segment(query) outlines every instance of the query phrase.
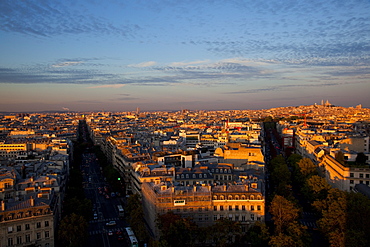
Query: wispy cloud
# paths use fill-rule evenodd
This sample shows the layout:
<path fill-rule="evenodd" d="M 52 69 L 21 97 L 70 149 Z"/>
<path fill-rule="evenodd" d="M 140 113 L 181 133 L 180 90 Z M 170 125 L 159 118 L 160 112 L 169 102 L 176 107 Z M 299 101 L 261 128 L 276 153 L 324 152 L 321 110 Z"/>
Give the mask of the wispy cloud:
<path fill-rule="evenodd" d="M 72 66 L 84 63 L 81 61 L 69 61 L 67 62 L 63 62 L 51 65 L 53 66 L 51 67 L 65 67 Z"/>
<path fill-rule="evenodd" d="M 110 85 L 100 85 L 88 87 L 89 88 L 93 89 L 100 88 L 120 88 L 126 86 L 126 84 L 112 84 Z"/>
<path fill-rule="evenodd" d="M 47 37 L 68 34 L 74 35 L 78 34 L 107 35 L 117 35 L 131 38 L 140 27 L 136 24 L 130 25 L 118 25 L 103 17 L 95 15 L 86 8 L 85 3 L 75 4 L 71 4 L 67 1 L 0 1 L 0 22 L 1 20 L 0 30 L 6 32 L 14 32 L 32 36 Z"/>
<path fill-rule="evenodd" d="M 128 65 L 128 67 L 141 68 L 149 67 L 154 66 L 158 63 L 154 61 L 146 61 L 148 62 L 144 62 L 137 64 L 132 64 Z"/>

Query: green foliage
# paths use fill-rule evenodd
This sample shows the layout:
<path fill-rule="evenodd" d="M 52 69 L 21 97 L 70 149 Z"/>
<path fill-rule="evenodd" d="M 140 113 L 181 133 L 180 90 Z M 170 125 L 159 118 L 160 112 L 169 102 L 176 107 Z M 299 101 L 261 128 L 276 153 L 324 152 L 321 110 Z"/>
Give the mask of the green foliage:
<path fill-rule="evenodd" d="M 370 220 L 369 222 L 370 216 L 370 199 L 363 195 L 359 193 L 347 193 L 347 221 L 346 246 L 370 246 Z"/>
<path fill-rule="evenodd" d="M 211 233 L 211 238 L 214 244 L 219 247 L 232 246 L 236 239 L 239 239 L 241 235 L 241 230 L 240 223 L 238 222 L 232 221 L 228 219 L 221 219 L 216 221 L 216 223 L 211 226 L 209 230 Z"/>
<path fill-rule="evenodd" d="M 297 164 L 302 158 L 302 156 L 298 154 L 292 154 L 288 157 L 287 162 L 289 166 L 293 166 Z"/>
<path fill-rule="evenodd" d="M 63 208 L 64 212 L 66 215 L 74 213 L 78 215 L 83 216 L 87 221 L 91 218 L 92 214 L 92 201 L 86 198 L 80 198 L 74 197 L 72 198 L 67 198 L 65 201 Z"/>
<path fill-rule="evenodd" d="M 273 200 L 270 206 L 270 212 L 273 216 L 272 219 L 274 223 L 275 227 L 275 234 L 271 238 L 270 245 L 275 246 L 306 246 L 309 241 L 309 237 L 306 231 L 306 227 L 302 226 L 297 220 L 299 216 L 299 210 L 293 203 L 281 196 L 276 195 Z"/>
<path fill-rule="evenodd" d="M 88 224 L 84 217 L 76 214 L 72 213 L 61 220 L 58 232 L 58 240 L 62 243 L 61 246 L 75 247 L 84 246 L 85 243 L 87 239 L 88 235 L 87 228 L 88 230 Z"/>
<path fill-rule="evenodd" d="M 355 160 L 357 164 L 361 165 L 365 165 L 367 160 L 367 156 L 362 152 L 361 152 L 357 154 L 356 159 L 357 160 Z"/>
<path fill-rule="evenodd" d="M 198 228 L 195 223 L 190 220 L 191 219 L 181 218 L 181 216 L 177 215 L 172 212 L 167 213 L 162 215 L 157 216 L 157 226 L 161 233 L 161 238 L 160 243 L 166 243 L 170 246 L 178 246 L 182 247 L 190 246 L 194 246 L 198 231 L 197 232 Z"/>
<path fill-rule="evenodd" d="M 311 160 L 312 159 L 307 158 L 303 158 L 297 163 L 299 167 L 299 169 L 300 171 L 305 178 L 307 178 L 313 175 L 316 175 L 317 173 L 316 167 Z"/>
<path fill-rule="evenodd" d="M 335 154 L 335 158 L 340 164 L 345 165 L 345 161 L 344 154 L 342 151 L 340 151 Z"/>
<path fill-rule="evenodd" d="M 329 190 L 331 189 L 331 187 L 328 183 L 325 178 L 323 178 L 317 175 L 313 175 L 315 176 L 310 177 L 307 181 L 308 186 L 311 190 L 313 200 L 322 200 L 326 198 Z"/>
<path fill-rule="evenodd" d="M 245 236 L 246 240 L 244 241 L 247 242 L 249 247 L 267 247 L 270 239 L 270 234 L 266 225 L 266 224 L 263 223 L 259 221 L 257 221 L 247 232 Z"/>
<path fill-rule="evenodd" d="M 133 195 L 132 195 L 128 198 L 127 205 L 125 209 L 126 213 L 126 215 L 129 215 L 128 221 L 130 225 L 134 231 L 139 241 L 148 241 L 149 239 L 148 233 L 146 228 L 145 225 L 144 218 L 144 214 L 142 204 L 139 195 L 135 194 Z"/>
<path fill-rule="evenodd" d="M 331 246 L 345 246 L 346 219 L 347 204 L 346 197 L 346 193 L 337 189 L 332 188 L 328 192 L 327 199 L 315 201 L 313 205 L 318 209 L 316 210 L 321 210 L 322 218 L 318 220 L 318 224 L 320 229 L 327 237 Z"/>

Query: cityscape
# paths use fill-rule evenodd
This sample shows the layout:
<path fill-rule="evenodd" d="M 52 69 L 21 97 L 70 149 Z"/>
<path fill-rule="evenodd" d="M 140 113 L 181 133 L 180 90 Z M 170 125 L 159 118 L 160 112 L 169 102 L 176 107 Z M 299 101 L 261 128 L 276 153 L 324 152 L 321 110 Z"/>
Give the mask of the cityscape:
<path fill-rule="evenodd" d="M 365 0 L 330 1 L 224 0 L 180 1 L 158 0 L 138 0 L 134 1 L 106 0 L 20 1 L 0 0 L 0 247 L 264 247 L 370 247 L 370 28 L 370 2 Z"/>
<path fill-rule="evenodd" d="M 1 205 L 0 218 L 1 246 L 230 246 L 365 246 L 369 245 L 367 216 L 370 212 L 370 162 L 369 155 L 370 109 L 358 105 L 354 107 L 340 107 L 323 100 L 320 104 L 274 108 L 262 110 L 198 111 L 191 110 L 144 112 L 139 110 L 127 112 L 9 113 L 0 115 L 0 195 Z"/>

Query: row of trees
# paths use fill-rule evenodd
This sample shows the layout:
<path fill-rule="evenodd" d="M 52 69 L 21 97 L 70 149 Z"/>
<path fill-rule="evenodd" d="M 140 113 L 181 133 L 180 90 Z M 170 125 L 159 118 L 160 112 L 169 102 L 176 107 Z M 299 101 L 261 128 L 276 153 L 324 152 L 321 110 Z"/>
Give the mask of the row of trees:
<path fill-rule="evenodd" d="M 80 168 L 80 164 L 82 164 L 82 154 L 90 145 L 81 138 L 74 142 L 73 151 L 73 160 L 67 185 L 65 197 L 63 203 L 62 219 L 58 227 L 56 246 L 66 246 L 71 247 L 84 246 L 88 238 L 88 222 L 92 215 L 92 202 L 88 199 L 85 196 L 83 188 L 83 177 Z M 83 131 L 80 123 L 79 127 L 79 131 Z M 82 137 L 84 135 L 78 135 Z"/>
<path fill-rule="evenodd" d="M 270 245 L 275 246 L 305 246 L 310 242 L 308 231 L 296 221 L 300 216 L 301 209 L 315 212 L 317 216 L 317 222 L 319 230 L 326 240 L 321 246 L 370 246 L 370 222 L 366 219 L 370 219 L 370 199 L 360 194 L 350 193 L 331 187 L 326 180 L 326 179 L 318 175 L 317 168 L 310 159 L 294 154 L 287 159 L 286 165 L 284 158 L 280 156 L 273 159 L 270 164 L 273 195 L 274 195 L 269 211 L 273 216 L 274 227 L 273 234 L 270 241 Z"/>

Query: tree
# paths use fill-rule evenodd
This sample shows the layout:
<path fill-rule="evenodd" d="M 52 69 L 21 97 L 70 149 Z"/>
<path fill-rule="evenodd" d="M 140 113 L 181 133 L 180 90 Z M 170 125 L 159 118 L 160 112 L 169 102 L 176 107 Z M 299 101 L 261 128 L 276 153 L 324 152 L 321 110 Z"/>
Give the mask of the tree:
<path fill-rule="evenodd" d="M 370 199 L 360 193 L 347 193 L 347 223 L 346 242 L 346 246 L 370 246 L 370 220 L 369 222 L 370 216 Z"/>
<path fill-rule="evenodd" d="M 210 227 L 210 231 L 212 236 L 213 243 L 217 246 L 221 247 L 230 246 L 234 243 L 236 239 L 240 238 L 241 234 L 241 230 L 240 223 L 238 222 L 232 221 L 228 219 L 219 219 L 221 220 L 217 220 L 215 224 L 214 224 Z"/>
<path fill-rule="evenodd" d="M 313 200 L 322 200 L 326 198 L 329 190 L 331 189 L 331 187 L 326 180 L 326 179 L 321 177 L 317 175 L 313 175 L 313 176 L 308 179 L 307 178 L 307 183 L 312 192 Z"/>
<path fill-rule="evenodd" d="M 297 221 L 299 214 L 299 209 L 295 207 L 293 203 L 281 196 L 276 195 L 273 200 L 270 207 L 270 212 L 273 216 L 272 220 L 273 220 L 275 227 L 275 234 L 271 238 L 269 244 L 273 246 L 304 246 L 308 245 L 309 241 L 309 237 L 305 230 L 307 229 Z"/>
<path fill-rule="evenodd" d="M 259 221 L 258 221 L 251 227 L 250 227 L 245 236 L 248 246 L 253 247 L 259 247 L 268 246 L 270 235 L 267 226 L 263 223 Z"/>
<path fill-rule="evenodd" d="M 270 210 L 269 210 L 272 215 L 273 215 L 272 219 L 274 223 L 275 227 L 275 232 L 278 234 L 283 232 L 288 228 L 289 224 L 297 220 L 299 215 L 299 209 L 295 208 L 294 204 L 283 197 L 276 194 L 271 203 Z"/>
<path fill-rule="evenodd" d="M 338 189 L 331 188 L 328 192 L 327 198 L 323 200 L 316 200 L 313 204 L 322 214 L 322 219 L 318 220 L 318 224 L 321 230 L 327 237 L 331 246 L 339 246 L 337 247 L 345 246 L 345 236 L 347 223 L 346 222 L 346 217 L 347 207 L 346 196 L 345 192 Z"/>
<path fill-rule="evenodd" d="M 147 232 L 144 220 L 144 214 L 142 204 L 141 202 L 138 194 L 134 194 L 129 197 L 126 208 L 127 215 L 129 215 L 129 220 L 128 218 L 129 223 L 133 229 L 139 241 L 146 241 L 149 239 L 148 232 Z"/>
<path fill-rule="evenodd" d="M 172 212 L 167 213 L 162 215 L 157 216 L 157 226 L 161 233 L 161 243 L 166 243 L 170 246 L 193 246 L 197 235 L 197 228 L 196 224 L 189 219 L 181 218 L 181 216 L 177 215 Z"/>
<path fill-rule="evenodd" d="M 356 159 L 357 160 L 355 160 L 357 164 L 363 165 L 366 164 L 367 158 L 367 156 L 362 152 L 361 152 L 357 154 Z"/>
<path fill-rule="evenodd" d="M 58 238 L 63 244 L 63 246 L 74 247 L 84 246 L 85 242 L 86 242 L 88 234 L 87 230 L 88 224 L 84 217 L 76 214 L 72 213 L 61 220 L 58 232 Z"/>
<path fill-rule="evenodd" d="M 297 164 L 302 158 L 302 156 L 298 154 L 292 154 L 288 157 L 287 162 L 289 166 L 293 166 Z"/>
<path fill-rule="evenodd" d="M 335 158 L 340 164 L 345 165 L 345 161 L 344 154 L 342 151 L 340 151 L 335 154 Z"/>
<path fill-rule="evenodd" d="M 305 178 L 306 178 L 313 175 L 317 173 L 316 167 L 311 160 L 312 159 L 307 158 L 303 158 L 296 164 L 298 164 L 300 171 Z"/>

